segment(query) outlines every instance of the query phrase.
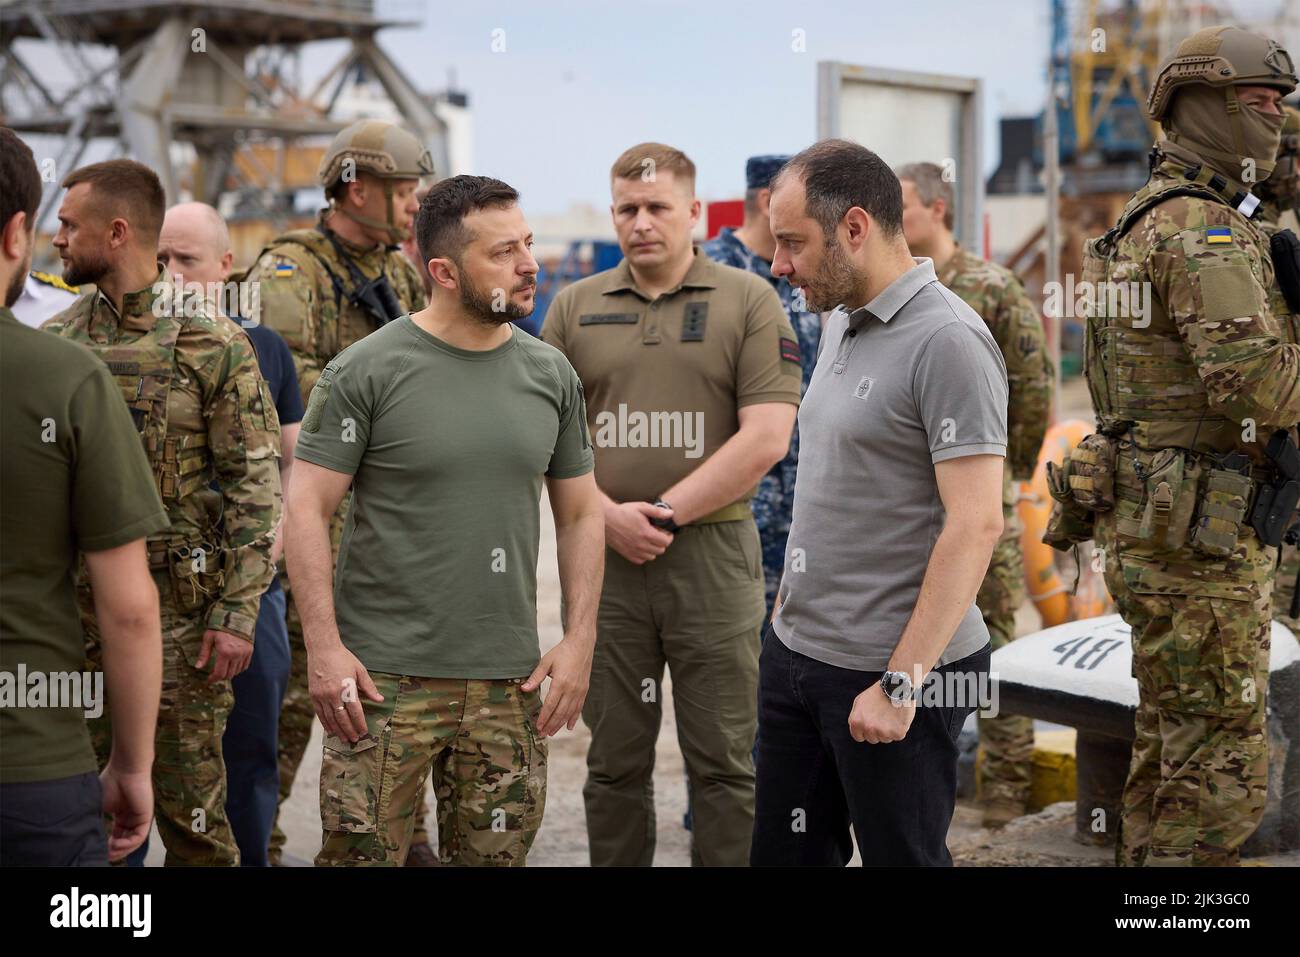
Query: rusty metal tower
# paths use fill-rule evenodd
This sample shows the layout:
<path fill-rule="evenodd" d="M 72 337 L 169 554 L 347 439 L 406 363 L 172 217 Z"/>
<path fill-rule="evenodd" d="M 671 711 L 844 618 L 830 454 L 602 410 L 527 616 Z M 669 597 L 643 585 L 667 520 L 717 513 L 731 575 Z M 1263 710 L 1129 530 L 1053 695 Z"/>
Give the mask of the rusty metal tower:
<path fill-rule="evenodd" d="M 39 220 L 44 223 L 58 194 L 57 180 L 80 163 L 92 140 L 117 139 L 120 152 L 158 170 L 170 202 L 177 201 L 183 182 L 194 198 L 214 203 L 230 189 L 271 193 L 284 184 L 284 170 L 295 146 L 328 137 L 351 121 L 331 116 L 343 85 L 359 71 L 379 84 L 404 124 L 429 145 L 439 175 L 447 175 L 450 165 L 448 127 L 434 100 L 422 94 L 375 40 L 381 28 L 417 26 L 410 20 L 382 20 L 370 0 L 0 0 L 0 122 L 20 133 L 60 137 L 54 182 L 47 182 Z M 301 88 L 302 48 L 323 41 L 347 41 L 346 52 L 311 90 Z M 175 145 L 190 144 L 194 163 L 177 160 L 190 152 Z M 64 89 L 56 91 L 50 79 L 63 74 Z M 26 41 L 21 55 L 15 41 Z"/>

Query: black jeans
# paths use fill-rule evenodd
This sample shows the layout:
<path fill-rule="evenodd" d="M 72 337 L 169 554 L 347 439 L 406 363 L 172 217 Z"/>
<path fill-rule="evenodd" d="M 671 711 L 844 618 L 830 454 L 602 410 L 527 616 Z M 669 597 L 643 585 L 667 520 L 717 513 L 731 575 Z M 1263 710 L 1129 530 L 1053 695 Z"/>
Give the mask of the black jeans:
<path fill-rule="evenodd" d="M 756 771 L 756 812 L 751 853 L 751 866 L 844 866 L 851 856 L 850 822 L 864 866 L 900 865 L 952 866 L 945 840 L 954 810 L 956 790 L 957 738 L 968 715 L 979 705 L 970 695 L 945 694 L 918 705 L 912 725 L 903 740 L 886 744 L 858 743 L 849 735 L 848 720 L 855 697 L 880 679 L 881 672 L 864 672 L 831 666 L 791 650 L 768 628 L 761 656 Z M 936 670 L 940 682 L 949 673 L 974 673 L 967 687 L 985 688 L 991 653 L 988 647 Z"/>
<path fill-rule="evenodd" d="M 107 848 L 99 776 L 94 771 L 66 778 L 37 782 L 7 783 L 0 785 L 0 866 L 107 866 Z"/>

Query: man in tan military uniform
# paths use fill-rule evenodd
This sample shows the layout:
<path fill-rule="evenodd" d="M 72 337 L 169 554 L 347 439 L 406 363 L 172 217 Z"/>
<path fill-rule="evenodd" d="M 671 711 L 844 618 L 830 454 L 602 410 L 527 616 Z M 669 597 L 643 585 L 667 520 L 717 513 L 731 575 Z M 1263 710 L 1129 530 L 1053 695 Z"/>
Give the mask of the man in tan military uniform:
<path fill-rule="evenodd" d="M 953 236 L 954 192 L 938 164 L 913 163 L 896 170 L 902 187 L 904 232 L 912 255 L 933 259 L 938 280 L 969 304 L 986 322 L 1004 357 L 1009 389 L 1007 417 L 1008 442 L 1003 505 L 1004 527 L 977 599 L 994 651 L 1015 639 L 1015 613 L 1025 600 L 1025 575 L 1019 538 L 1022 528 L 1016 512 L 1017 482 L 1031 479 L 1050 416 L 1053 377 L 1042 320 L 1016 276 L 1006 268 L 980 258 L 958 244 Z M 985 827 L 999 827 L 1026 811 L 1030 792 L 1034 738 L 1031 718 L 1001 712 L 995 717 L 978 719 L 981 742 L 980 782 Z"/>
<path fill-rule="evenodd" d="M 199 297 L 183 297 L 155 258 L 165 205 L 159 178 L 146 167 L 125 159 L 89 165 L 68 175 L 54 244 L 64 261 L 64 277 L 71 283 L 94 283 L 98 289 L 46 323 L 45 329 L 90 348 L 113 372 L 139 431 L 171 523 L 168 532 L 148 537 L 149 562 L 162 600 L 163 678 L 153 771 L 157 825 L 167 850 L 167 865 L 237 865 L 240 857 L 225 814 L 225 772 L 220 742 L 233 701 L 230 680 L 249 664 L 260 598 L 273 576 L 271 550 L 281 510 L 278 418 L 246 334 Z M 99 632 L 89 586 L 80 595 L 92 662 L 99 658 Z M 101 761 L 106 758 L 107 730 L 102 724 L 97 735 Z"/>
<path fill-rule="evenodd" d="M 743 866 L 748 862 L 754 807 L 753 751 L 764 587 L 759 538 L 749 504 L 759 480 L 786 453 L 800 395 L 800 355 L 794 332 L 771 285 L 752 273 L 714 263 L 690 243 L 700 206 L 694 195 L 695 165 L 677 149 L 651 142 L 628 149 L 612 167 L 613 219 L 626 260 L 618 266 L 565 288 L 550 306 L 541 337 L 567 354 L 584 387 L 596 458 L 596 478 L 605 499 L 607 554 L 591 686 L 583 717 L 592 732 L 584 794 L 592 865 L 650 865 L 656 835 L 652 778 L 665 663 L 672 672 L 676 719 L 694 802 L 693 859 L 696 864 Z"/>
<path fill-rule="evenodd" d="M 1300 349 L 1287 341 L 1268 303 L 1274 274 L 1267 241 L 1253 220 L 1258 201 L 1249 188 L 1272 171 L 1281 133 L 1280 101 L 1298 82 L 1292 58 L 1275 41 L 1236 28 L 1215 26 L 1186 38 L 1158 72 L 1146 110 L 1162 126 L 1148 183 L 1128 201 L 1116 227 L 1085 245 L 1083 288 L 1095 290 L 1088 312 L 1085 367 L 1098 426 L 1048 478 L 1057 504 L 1047 535 L 1057 546 L 1092 537 L 1103 556 L 1107 585 L 1132 632 L 1134 673 L 1139 691 L 1132 759 L 1123 795 L 1117 858 L 1129 866 L 1231 866 L 1264 813 L 1267 783 L 1266 701 L 1269 670 L 1271 596 L 1283 524 L 1256 507 L 1264 491 L 1278 488 L 1280 473 L 1265 449 L 1293 439 L 1300 412 Z"/>
<path fill-rule="evenodd" d="M 420 178 L 434 174 L 430 152 L 416 137 L 396 125 L 380 121 L 359 121 L 339 133 L 326 151 L 318 175 L 330 204 L 313 229 L 295 230 L 275 238 L 261 253 L 246 277 L 257 284 L 261 321 L 284 337 L 293 355 L 304 406 L 323 368 L 339 352 L 401 314 L 421 308 L 426 300 L 422 279 L 398 245 L 408 237 L 418 204 L 416 193 Z M 288 798 L 311 733 L 314 713 L 308 691 L 306 655 L 301 621 L 284 574 L 280 582 L 288 595 L 287 616 L 293 665 L 280 720 L 280 805 Z M 285 837 L 277 822 L 271 838 L 270 861 L 278 865 Z M 345 499 L 331 528 L 336 557 L 349 499 Z M 413 854 L 429 851 L 422 817 L 418 822 Z"/>

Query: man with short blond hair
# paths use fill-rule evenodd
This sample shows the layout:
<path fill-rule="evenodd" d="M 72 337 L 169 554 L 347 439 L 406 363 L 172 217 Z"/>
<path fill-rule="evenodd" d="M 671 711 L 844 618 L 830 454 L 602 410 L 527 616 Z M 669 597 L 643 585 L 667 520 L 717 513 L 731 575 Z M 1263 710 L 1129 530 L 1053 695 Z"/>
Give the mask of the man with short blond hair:
<path fill-rule="evenodd" d="M 682 151 L 665 144 L 650 142 L 632 147 L 622 153 L 611 166 L 611 180 L 616 181 L 620 179 L 652 182 L 660 171 L 672 173 L 679 188 L 688 189 L 693 197 L 697 170 L 692 160 Z"/>
<path fill-rule="evenodd" d="M 594 436 L 596 477 L 604 503 L 606 562 L 590 695 L 582 716 L 592 731 L 585 798 L 592 865 L 651 865 L 656 828 L 652 778 L 665 664 L 672 671 L 677 726 L 694 802 L 693 863 L 707 865 L 745 865 L 753 813 L 753 760 L 759 631 L 763 615 L 763 582 L 759 539 L 749 504 L 759 480 L 786 452 L 800 395 L 799 346 L 775 291 L 759 276 L 713 262 L 691 244 L 701 205 L 694 195 L 695 165 L 679 150 L 656 142 L 627 149 L 613 164 L 611 213 L 625 261 L 562 290 L 549 309 L 541 337 L 564 351 L 583 382 Z"/>

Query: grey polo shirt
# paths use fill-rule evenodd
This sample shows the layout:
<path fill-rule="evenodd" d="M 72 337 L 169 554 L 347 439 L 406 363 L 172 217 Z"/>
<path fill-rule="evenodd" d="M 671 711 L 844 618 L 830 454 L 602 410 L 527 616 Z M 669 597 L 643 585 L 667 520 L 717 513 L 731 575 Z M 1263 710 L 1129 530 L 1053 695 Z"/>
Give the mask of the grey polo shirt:
<path fill-rule="evenodd" d="M 782 587 L 783 601 L 773 629 L 788 648 L 830 665 L 862 671 L 883 671 L 913 610 L 931 554 L 945 519 L 933 465 L 960 456 L 1006 453 L 1008 386 L 1003 358 L 983 319 L 937 280 L 931 259 L 917 259 L 915 265 L 866 305 L 849 313 L 838 308 L 827 321 L 818 359 L 798 417 L 801 449 Z M 937 663 L 947 664 L 980 650 L 990 637 L 973 602 Z"/>

